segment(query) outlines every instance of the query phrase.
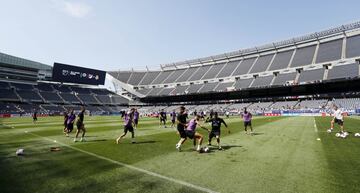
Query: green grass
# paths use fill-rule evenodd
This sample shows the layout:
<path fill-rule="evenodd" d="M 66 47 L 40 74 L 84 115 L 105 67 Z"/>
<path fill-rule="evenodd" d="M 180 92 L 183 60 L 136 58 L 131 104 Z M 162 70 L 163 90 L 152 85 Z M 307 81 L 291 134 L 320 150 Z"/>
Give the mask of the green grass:
<path fill-rule="evenodd" d="M 72 137 L 66 138 L 62 133 L 62 117 L 39 118 L 38 124 L 33 124 L 30 118 L 21 118 L 1 119 L 0 132 L 0 192 L 91 192 L 201 192 L 200 190 L 169 180 L 158 177 L 124 166 L 125 164 L 155 173 L 165 177 L 188 183 L 218 192 L 360 192 L 360 138 L 353 138 L 353 132 L 360 132 L 360 119 L 348 118 L 344 122 L 348 131 L 352 132 L 350 137 L 346 139 L 339 139 L 333 134 L 325 133 L 329 126 L 330 118 L 316 117 L 257 117 L 252 121 L 256 132 L 254 136 L 244 135 L 242 121 L 235 117 L 226 120 L 232 133 L 228 135 L 225 129 L 222 133 L 223 151 L 217 151 L 214 146 L 209 154 L 200 154 L 193 151 L 192 144 L 190 140 L 185 143 L 182 152 L 176 152 L 175 145 L 180 138 L 173 128 L 158 128 L 158 119 L 148 118 L 140 119 L 140 125 L 136 132 L 137 144 L 131 144 L 129 136 L 117 146 L 114 141 L 122 132 L 122 123 L 120 117 L 86 117 L 85 122 L 88 132 L 88 142 L 74 143 Z M 24 148 L 26 155 L 18 157 L 14 154 L 17 148 Z M 62 151 L 50 153 L 49 148 L 60 145 Z M 317 130 L 313 127 L 316 120 Z M 58 143 L 52 142 L 56 139 Z"/>

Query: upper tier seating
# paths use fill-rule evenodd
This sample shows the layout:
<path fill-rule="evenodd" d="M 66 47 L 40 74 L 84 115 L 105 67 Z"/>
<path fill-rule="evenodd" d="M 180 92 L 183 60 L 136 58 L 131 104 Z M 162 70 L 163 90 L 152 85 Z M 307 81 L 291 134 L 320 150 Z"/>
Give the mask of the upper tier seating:
<path fill-rule="evenodd" d="M 20 101 L 20 100 L 13 90 L 9 89 L 6 89 L 0 88 L 0 100 L 3 101 Z"/>
<path fill-rule="evenodd" d="M 43 101 L 39 94 L 37 92 L 26 90 L 18 90 L 17 92 L 19 95 L 23 100 L 24 101 L 38 102 L 42 102 Z"/>
<path fill-rule="evenodd" d="M 347 78 L 351 78 L 358 77 L 359 75 L 359 64 L 355 63 L 354 64 L 344 65 L 339 66 L 335 66 L 331 69 L 329 69 L 327 78 L 328 80 L 332 79 Z"/>

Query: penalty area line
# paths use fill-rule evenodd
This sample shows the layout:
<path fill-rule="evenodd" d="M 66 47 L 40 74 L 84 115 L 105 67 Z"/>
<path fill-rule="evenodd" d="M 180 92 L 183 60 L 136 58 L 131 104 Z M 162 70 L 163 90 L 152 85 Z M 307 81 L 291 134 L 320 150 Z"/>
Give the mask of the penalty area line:
<path fill-rule="evenodd" d="M 137 171 L 148 175 L 166 180 L 175 183 L 192 188 L 203 192 L 212 193 L 219 193 L 216 191 L 210 190 L 210 189 L 199 186 L 180 180 L 169 177 L 153 172 L 140 168 L 127 164 L 108 158 L 97 154 L 80 149 L 69 145 L 64 143 L 59 142 L 50 138 L 39 135 L 26 131 L 25 132 L 25 133 L 38 137 L 51 142 L 56 143 L 69 148 L 83 153 L 97 158 L 100 159 L 105 160 L 118 165 Z"/>

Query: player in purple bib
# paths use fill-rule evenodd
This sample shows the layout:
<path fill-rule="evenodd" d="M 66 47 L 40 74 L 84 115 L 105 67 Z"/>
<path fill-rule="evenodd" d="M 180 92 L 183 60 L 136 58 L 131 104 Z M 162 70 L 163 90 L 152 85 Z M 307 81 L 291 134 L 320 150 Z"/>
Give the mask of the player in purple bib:
<path fill-rule="evenodd" d="M 134 111 L 134 128 L 136 131 L 138 124 L 139 117 L 139 113 L 136 108 Z"/>
<path fill-rule="evenodd" d="M 171 121 L 172 122 L 171 127 L 174 127 L 175 125 L 176 118 L 176 114 L 175 109 L 174 111 L 170 113 Z"/>
<path fill-rule="evenodd" d="M 73 129 L 73 127 L 76 117 L 74 113 L 74 110 L 72 109 L 71 108 L 70 113 L 67 119 L 67 134 L 71 133 Z"/>
<path fill-rule="evenodd" d="M 132 136 L 132 143 L 135 143 L 134 137 L 135 137 L 133 125 L 134 117 L 134 113 L 135 109 L 133 108 L 129 111 L 131 112 L 126 113 L 124 117 L 124 130 L 123 134 L 116 139 L 116 143 L 119 144 L 120 140 L 124 137 L 126 136 L 127 132 L 131 132 Z"/>
<path fill-rule="evenodd" d="M 241 115 L 242 118 L 244 122 L 245 133 L 248 134 L 247 129 L 248 125 L 249 126 L 251 130 L 250 134 L 252 135 L 253 134 L 253 130 L 251 122 L 252 118 L 252 114 L 249 112 L 248 112 L 246 108 L 244 108 L 244 112 Z"/>
<path fill-rule="evenodd" d="M 187 126 L 185 130 L 186 136 L 191 139 L 196 139 L 198 140 L 198 144 L 196 150 L 200 152 L 203 139 L 203 135 L 197 132 L 196 131 L 196 127 L 198 126 L 210 132 L 210 130 L 203 126 L 199 124 L 200 116 L 198 115 L 194 117 L 196 118 L 191 119 Z M 194 146 L 196 146 L 196 143 L 194 143 Z"/>

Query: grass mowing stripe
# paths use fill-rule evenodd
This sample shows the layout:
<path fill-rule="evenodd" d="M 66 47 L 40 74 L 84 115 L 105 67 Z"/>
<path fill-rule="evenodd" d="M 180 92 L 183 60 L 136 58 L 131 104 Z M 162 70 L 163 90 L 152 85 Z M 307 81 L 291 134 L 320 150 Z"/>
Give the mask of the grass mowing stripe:
<path fill-rule="evenodd" d="M 211 193 L 216 193 L 218 192 L 209 189 L 192 184 L 181 180 L 179 180 L 165 176 L 156 173 L 140 168 L 113 160 L 106 157 L 95 154 L 78 148 L 68 145 L 64 143 L 58 142 L 49 138 L 38 135 L 30 132 L 26 132 L 26 133 L 43 139 L 49 141 L 60 144 L 61 145 L 72 149 L 95 157 L 100 159 L 105 160 L 110 162 L 127 168 L 156 177 L 169 181 L 186 186 L 201 191 Z"/>

